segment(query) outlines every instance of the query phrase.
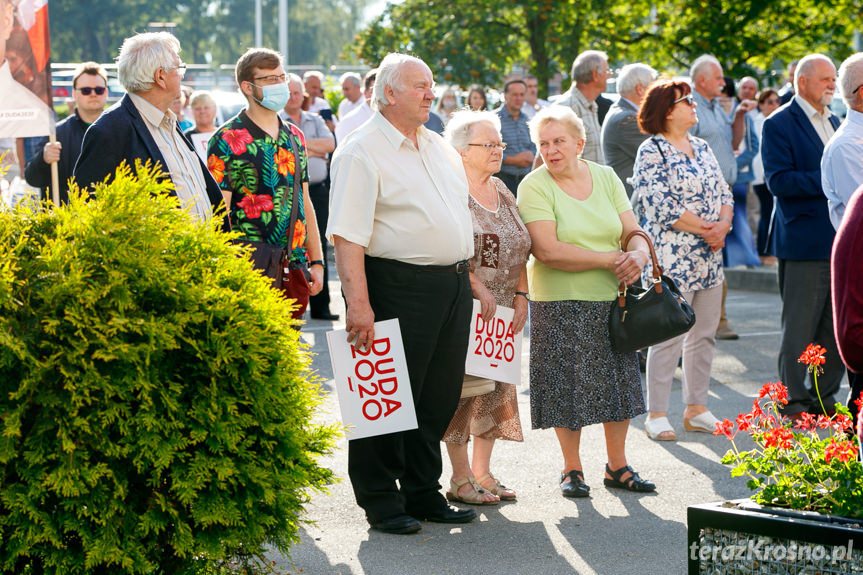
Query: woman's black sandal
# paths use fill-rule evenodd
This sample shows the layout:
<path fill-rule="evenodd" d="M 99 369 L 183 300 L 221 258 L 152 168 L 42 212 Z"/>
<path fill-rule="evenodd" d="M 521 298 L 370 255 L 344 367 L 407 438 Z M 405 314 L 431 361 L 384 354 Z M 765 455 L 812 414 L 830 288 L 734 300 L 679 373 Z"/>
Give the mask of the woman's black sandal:
<path fill-rule="evenodd" d="M 655 491 L 656 487 L 652 482 L 641 479 L 639 475 L 628 465 L 613 472 L 606 463 L 606 472 L 611 478 L 604 478 L 604 483 L 607 487 L 623 489 L 636 492 L 650 492 Z M 632 475 L 625 480 L 621 480 L 621 476 L 628 470 Z"/>
<path fill-rule="evenodd" d="M 560 481 L 560 487 L 562 494 L 566 497 L 588 497 L 589 495 L 590 488 L 584 481 L 584 476 L 582 471 L 574 470 L 567 473 L 561 474 Z M 571 478 L 569 482 L 564 483 L 564 481 L 567 477 Z"/>

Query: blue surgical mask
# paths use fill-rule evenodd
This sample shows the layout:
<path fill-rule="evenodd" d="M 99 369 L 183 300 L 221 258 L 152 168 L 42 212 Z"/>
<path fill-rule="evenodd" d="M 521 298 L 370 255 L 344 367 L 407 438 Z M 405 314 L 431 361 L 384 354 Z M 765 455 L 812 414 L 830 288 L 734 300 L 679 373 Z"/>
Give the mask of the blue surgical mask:
<path fill-rule="evenodd" d="M 281 111 L 287 103 L 290 95 L 287 83 L 281 82 L 275 84 L 260 86 L 255 85 L 250 82 L 250 84 L 261 89 L 263 98 L 260 100 L 255 100 L 263 107 L 275 112 Z"/>

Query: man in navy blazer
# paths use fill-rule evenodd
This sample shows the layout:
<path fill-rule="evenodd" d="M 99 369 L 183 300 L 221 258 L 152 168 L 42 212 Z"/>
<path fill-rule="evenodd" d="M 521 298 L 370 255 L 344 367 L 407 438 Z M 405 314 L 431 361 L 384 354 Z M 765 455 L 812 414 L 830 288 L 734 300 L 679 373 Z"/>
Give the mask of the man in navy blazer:
<path fill-rule="evenodd" d="M 830 258 L 835 231 L 830 221 L 827 200 L 822 190 L 820 163 L 824 147 L 839 125 L 839 119 L 830 113 L 830 105 L 836 85 L 836 68 L 828 58 L 819 54 L 811 54 L 799 61 L 795 77 L 796 95 L 764 122 L 762 156 L 768 186 L 775 199 L 771 228 L 774 253 L 779 259 L 779 284 L 783 305 L 781 321 L 782 333 L 778 363 L 780 378 L 788 388 L 789 400 L 784 412 L 792 416 L 804 412 L 821 413 L 821 403 L 814 387 L 806 384 L 807 368 L 796 360 L 810 342 L 820 345 L 827 349 L 823 374 L 818 377 L 818 388 L 825 410 L 832 411 L 844 371 L 834 336 L 832 312 Z"/>
<path fill-rule="evenodd" d="M 111 107 L 87 130 L 73 176 L 82 188 L 101 182 L 113 174 L 123 161 L 135 171 L 135 160 L 160 166 L 175 187 L 175 194 L 193 215 L 202 220 L 208 219 L 223 200 L 221 190 L 178 126 L 176 117 L 169 108 L 172 101 L 180 97 L 180 89 L 185 67 L 179 57 L 180 44 L 173 35 L 162 32 L 140 34 L 126 39 L 121 48 L 118 63 L 119 80 L 128 92 L 120 101 Z M 223 228 L 228 225 L 225 218 Z"/>

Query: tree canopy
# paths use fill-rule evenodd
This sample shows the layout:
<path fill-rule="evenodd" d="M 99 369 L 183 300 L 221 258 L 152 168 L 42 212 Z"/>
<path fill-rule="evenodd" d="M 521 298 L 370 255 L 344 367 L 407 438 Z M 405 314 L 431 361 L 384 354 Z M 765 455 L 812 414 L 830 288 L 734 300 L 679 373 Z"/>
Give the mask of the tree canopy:
<path fill-rule="evenodd" d="M 588 48 L 606 51 L 613 65 L 642 60 L 662 72 L 684 73 L 693 59 L 704 53 L 716 54 L 730 75 L 758 74 L 814 51 L 823 51 L 839 61 L 850 54 L 854 27 L 863 13 L 863 0 L 542 0 L 474 0 L 466 10 L 453 10 L 452 3 L 441 0 L 408 0 L 390 5 L 360 34 L 355 45 L 356 54 L 370 65 L 376 65 L 388 51 L 408 51 L 426 60 L 442 80 L 464 86 L 473 83 L 496 85 L 514 65 L 522 65 L 538 77 L 542 88 L 557 71 L 567 74 L 575 55 Z"/>

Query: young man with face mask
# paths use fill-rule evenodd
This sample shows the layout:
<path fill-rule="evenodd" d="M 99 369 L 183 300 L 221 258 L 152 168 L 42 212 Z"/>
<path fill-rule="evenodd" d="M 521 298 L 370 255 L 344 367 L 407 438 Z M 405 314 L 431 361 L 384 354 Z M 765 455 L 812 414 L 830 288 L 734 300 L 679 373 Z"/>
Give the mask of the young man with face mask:
<path fill-rule="evenodd" d="M 314 210 L 309 197 L 308 157 L 303 132 L 295 126 L 285 124 L 278 115 L 288 101 L 289 91 L 280 55 L 272 50 L 254 47 L 241 56 L 236 66 L 236 80 L 249 105 L 216 131 L 210 140 L 207 162 L 209 170 L 221 188 L 227 205 L 232 229 L 241 233 L 241 240 L 268 244 L 285 249 L 289 256 L 289 266 L 293 269 L 310 267 L 311 295 L 316 295 L 322 288 L 323 261 L 321 244 Z M 300 178 L 298 209 L 294 229 L 289 231 L 295 178 Z"/>

